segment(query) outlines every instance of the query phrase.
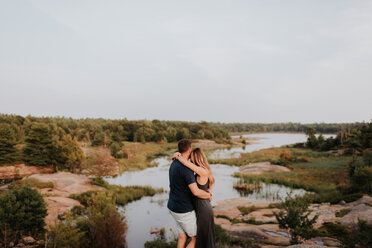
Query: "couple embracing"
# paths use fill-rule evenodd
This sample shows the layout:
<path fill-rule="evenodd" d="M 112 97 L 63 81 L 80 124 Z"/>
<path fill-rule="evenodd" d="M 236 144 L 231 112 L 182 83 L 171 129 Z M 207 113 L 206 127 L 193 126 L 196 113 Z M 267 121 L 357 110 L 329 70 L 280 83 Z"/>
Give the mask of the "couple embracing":
<path fill-rule="evenodd" d="M 173 161 L 169 170 L 170 193 L 167 207 L 177 224 L 178 238 L 178 243 L 177 248 L 185 248 L 188 237 L 192 238 L 186 248 L 215 248 L 215 242 L 214 219 L 212 207 L 210 203 L 213 196 L 211 190 L 214 183 L 214 178 L 206 157 L 203 151 L 199 148 L 192 150 L 190 140 L 184 139 L 178 142 L 178 152 L 173 155 Z"/>

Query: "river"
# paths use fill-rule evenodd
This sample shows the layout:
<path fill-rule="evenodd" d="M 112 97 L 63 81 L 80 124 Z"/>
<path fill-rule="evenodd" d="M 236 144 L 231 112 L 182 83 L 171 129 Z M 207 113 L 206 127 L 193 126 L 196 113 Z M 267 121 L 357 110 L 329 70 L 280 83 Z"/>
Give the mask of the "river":
<path fill-rule="evenodd" d="M 157 167 L 148 168 L 142 171 L 126 172 L 121 175 L 114 178 L 107 178 L 108 183 L 126 186 L 138 185 L 143 186 L 147 185 L 156 188 L 163 188 L 166 192 L 150 197 L 146 197 L 128 204 L 124 209 L 126 218 L 128 225 L 128 230 L 126 238 L 127 242 L 129 248 L 139 248 L 144 247 L 144 243 L 149 240 L 153 240 L 155 236 L 150 234 L 151 229 L 156 229 L 165 228 L 167 239 L 176 239 L 175 223 L 170 215 L 166 206 L 167 205 L 169 185 L 168 172 L 170 161 L 168 157 L 161 157 L 154 160 L 158 163 Z M 239 180 L 231 175 L 238 171 L 238 167 L 219 164 L 213 164 L 211 167 L 216 180 L 213 190 L 214 194 L 214 198 L 212 205 L 219 201 L 232 198 L 243 197 L 249 199 L 273 201 L 278 201 L 284 197 L 289 193 L 293 195 L 303 195 L 306 191 L 299 189 L 291 189 L 287 187 L 274 184 L 262 184 L 262 189 L 255 191 L 247 196 L 243 196 L 232 187 Z M 240 156 L 240 152 L 249 152 L 267 148 L 274 147 L 306 141 L 306 135 L 293 133 L 264 133 L 262 134 L 248 134 L 242 136 L 249 138 L 257 138 L 260 140 L 254 140 L 255 143 L 242 147 L 226 149 L 219 149 L 207 155 L 212 158 L 223 158 L 236 157 Z M 331 135 L 325 135 L 326 138 Z"/>

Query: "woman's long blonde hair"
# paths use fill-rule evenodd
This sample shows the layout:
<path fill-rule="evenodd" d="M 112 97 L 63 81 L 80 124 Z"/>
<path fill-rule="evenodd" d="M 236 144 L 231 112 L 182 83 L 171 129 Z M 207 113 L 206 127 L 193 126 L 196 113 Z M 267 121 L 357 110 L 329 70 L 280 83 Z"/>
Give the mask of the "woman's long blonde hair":
<path fill-rule="evenodd" d="M 213 176 L 212 171 L 208 162 L 207 158 L 204 153 L 200 148 L 195 148 L 192 152 L 191 154 L 190 161 L 196 165 L 205 169 L 208 170 L 209 174 L 208 176 L 209 182 L 209 183 L 208 187 L 211 189 L 215 181 L 214 177 Z"/>

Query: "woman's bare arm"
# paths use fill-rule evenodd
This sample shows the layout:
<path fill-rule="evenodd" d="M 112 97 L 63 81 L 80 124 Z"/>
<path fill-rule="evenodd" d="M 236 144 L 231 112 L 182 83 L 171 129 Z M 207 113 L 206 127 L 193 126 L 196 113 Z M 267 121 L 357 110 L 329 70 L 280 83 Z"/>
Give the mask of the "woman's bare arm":
<path fill-rule="evenodd" d="M 177 159 L 184 165 L 193 171 L 197 174 L 202 177 L 208 177 L 209 174 L 207 170 L 203 168 L 196 165 L 182 157 L 181 155 L 176 153 L 173 157 L 176 159 Z"/>

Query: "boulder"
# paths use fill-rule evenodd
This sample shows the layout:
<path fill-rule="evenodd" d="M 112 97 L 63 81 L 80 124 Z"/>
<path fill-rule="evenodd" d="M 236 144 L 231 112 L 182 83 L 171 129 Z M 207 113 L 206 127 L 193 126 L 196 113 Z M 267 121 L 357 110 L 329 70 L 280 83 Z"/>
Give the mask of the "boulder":
<path fill-rule="evenodd" d="M 351 207 L 356 206 L 362 204 L 368 203 L 372 203 L 372 197 L 370 196 L 364 195 L 364 196 L 357 200 L 353 202 L 347 203 L 346 206 Z"/>
<path fill-rule="evenodd" d="M 218 202 L 216 206 L 214 208 L 214 215 L 217 216 L 219 215 L 226 216 L 232 219 L 237 218 L 241 216 L 241 211 L 240 213 L 239 207 L 250 207 L 254 206 L 258 208 L 263 208 L 268 207 L 271 203 L 272 202 L 262 201 L 250 200 L 243 198 L 232 198 L 234 199 L 230 199 Z"/>
<path fill-rule="evenodd" d="M 341 219 L 341 224 L 351 227 L 355 227 L 358 223 L 358 219 L 359 219 L 367 221 L 368 224 L 372 224 L 372 207 L 368 206 L 364 204 L 361 204 L 354 207 L 353 207 L 351 211 L 343 217 Z"/>
<path fill-rule="evenodd" d="M 243 166 L 240 167 L 239 170 L 241 174 L 255 175 L 262 174 L 268 172 L 286 172 L 290 171 L 290 169 L 286 167 L 272 164 L 269 162 L 260 162 L 256 163 L 251 163 L 247 165 Z"/>
<path fill-rule="evenodd" d="M 151 231 L 150 229 L 150 234 L 156 234 L 160 233 L 160 230 L 156 229 L 152 229 Z"/>
<path fill-rule="evenodd" d="M 36 241 L 33 237 L 29 236 L 25 236 L 27 237 L 23 237 L 22 239 L 25 244 L 31 244 L 36 242 Z"/>
<path fill-rule="evenodd" d="M 296 245 L 287 246 L 287 248 L 329 248 L 331 247 L 319 245 L 302 244 L 298 244 Z"/>
<path fill-rule="evenodd" d="M 231 225 L 226 231 L 233 237 L 246 240 L 262 241 L 266 241 L 269 240 L 269 236 L 265 233 L 259 229 L 242 223 L 241 224 Z"/>

